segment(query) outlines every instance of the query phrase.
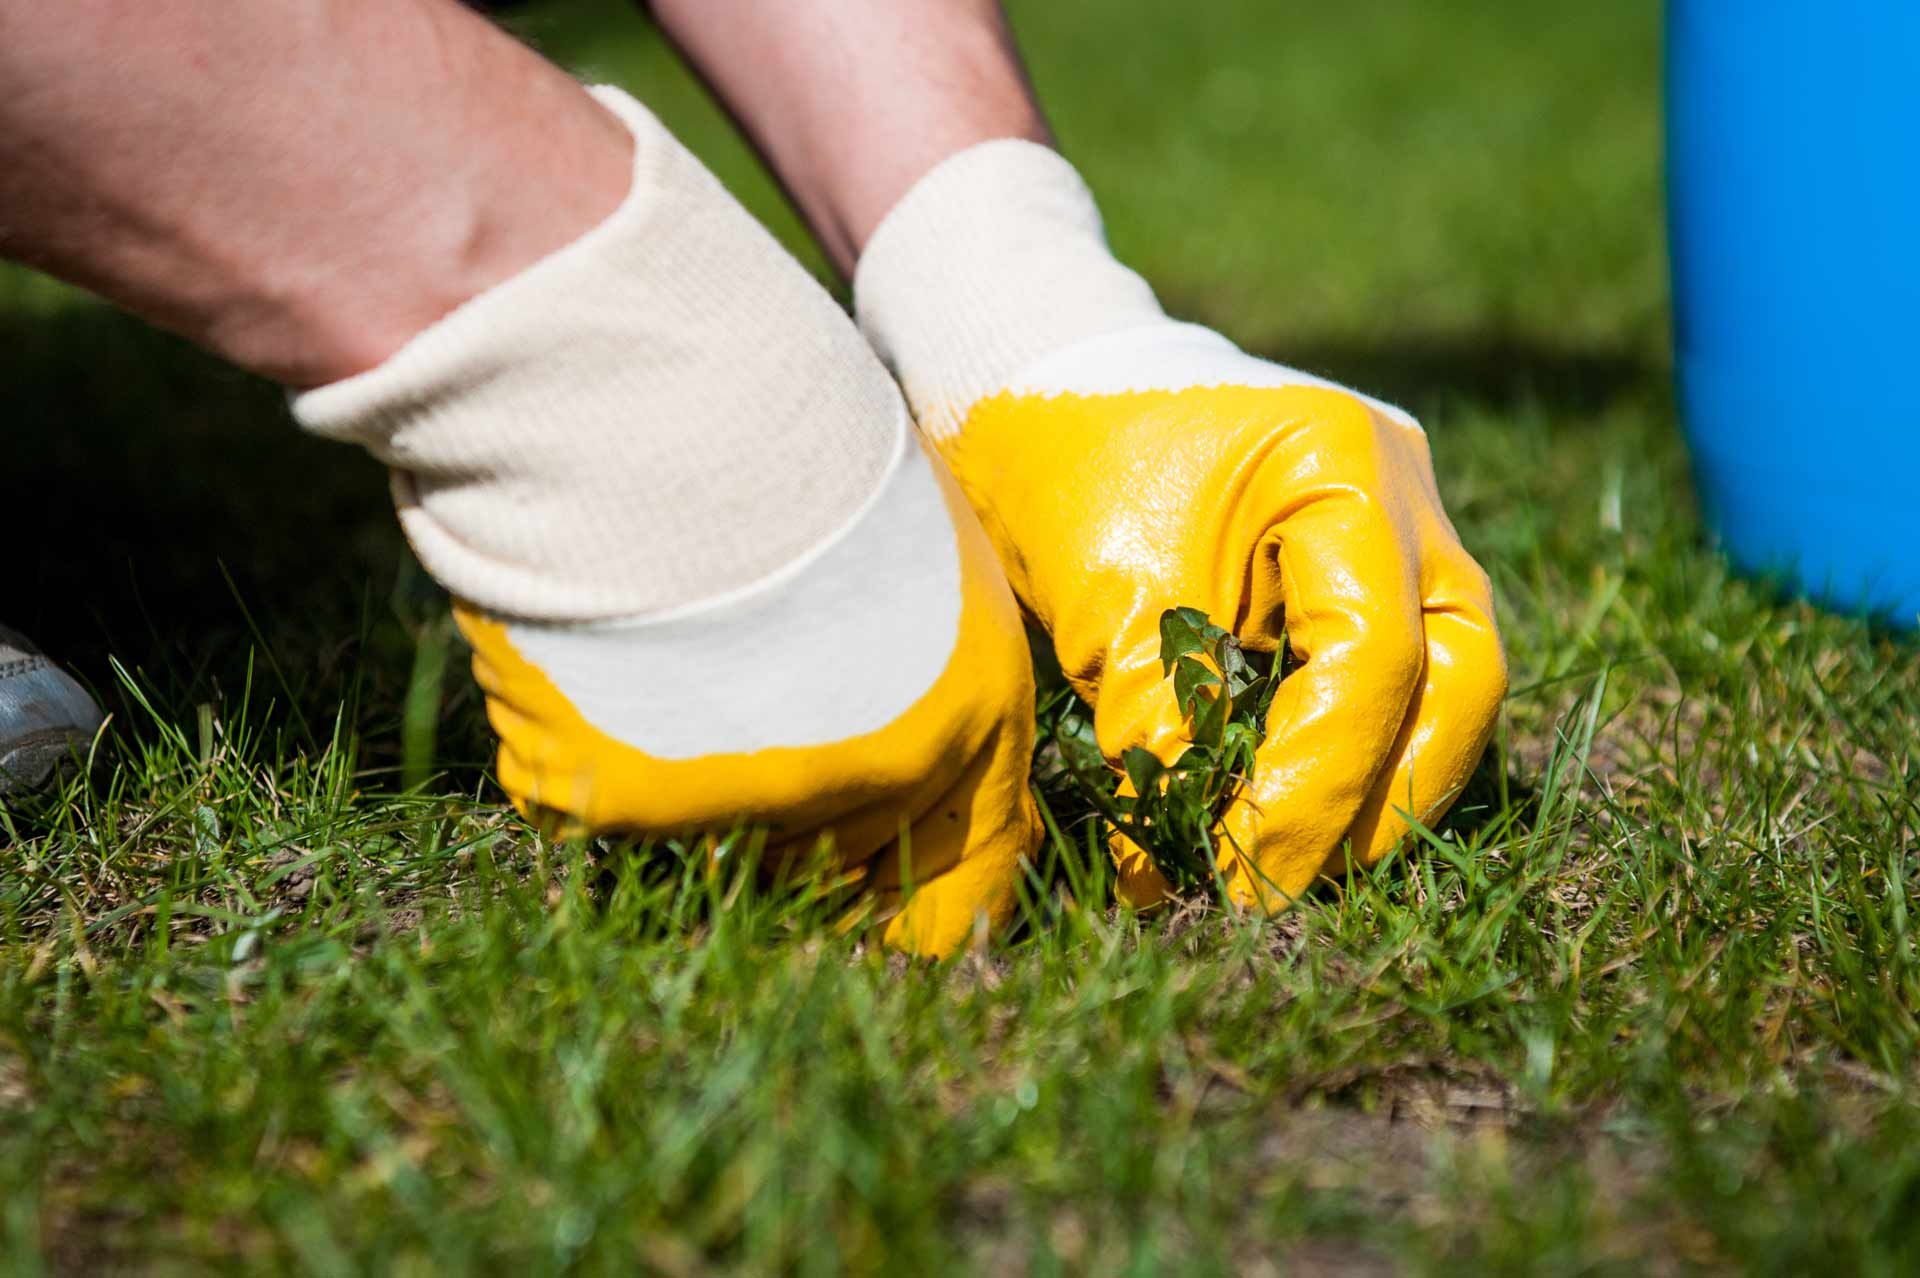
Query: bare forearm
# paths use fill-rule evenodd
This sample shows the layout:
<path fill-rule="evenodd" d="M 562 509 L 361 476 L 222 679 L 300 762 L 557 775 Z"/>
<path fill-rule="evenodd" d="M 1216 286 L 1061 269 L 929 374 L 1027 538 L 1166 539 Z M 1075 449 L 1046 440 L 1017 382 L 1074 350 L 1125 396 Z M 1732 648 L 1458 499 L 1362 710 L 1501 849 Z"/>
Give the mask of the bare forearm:
<path fill-rule="evenodd" d="M 573 80 L 449 0 L 68 0 L 0 0 L 0 252 L 87 287 L 249 369 L 298 387 L 332 380 L 369 368 L 460 302 L 576 237 L 617 205 L 629 179 L 628 136 Z"/>
<path fill-rule="evenodd" d="M 730 107 L 784 181 L 836 265 L 848 273 L 870 234 L 909 186 L 942 159 L 975 143 L 1005 136 L 1047 141 L 1047 128 L 1027 83 L 998 0 L 652 0 L 659 22 Z"/>

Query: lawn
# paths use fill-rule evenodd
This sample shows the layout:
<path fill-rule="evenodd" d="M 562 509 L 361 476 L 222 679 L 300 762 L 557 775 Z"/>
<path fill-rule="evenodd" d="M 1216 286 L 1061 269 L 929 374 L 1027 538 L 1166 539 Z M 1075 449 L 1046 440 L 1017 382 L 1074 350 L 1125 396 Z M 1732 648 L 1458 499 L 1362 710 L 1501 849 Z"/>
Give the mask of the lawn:
<path fill-rule="evenodd" d="M 1454 522 L 1493 578 L 1515 677 L 1495 747 L 1439 838 L 1270 924 L 1188 907 L 1144 918 L 1109 910 L 1084 821 L 1047 848 L 1015 938 L 937 968 L 885 957 L 835 933 L 827 904 L 619 847 L 544 844 L 505 809 L 487 774 L 486 730 L 437 594 L 406 555 L 371 463 L 293 431 L 278 393 L 42 280 L 0 272 L 1 496 L 17 522 L 0 615 L 41 638 L 97 687 L 115 716 L 91 774 L 0 812 L 0 1262 L 17 1271 L 559 1272 L 1436 1273 L 1920 1273 L 1920 971 L 1909 899 L 1920 887 L 1920 643 L 1733 577 L 1700 528 L 1670 401 L 1660 202 L 1658 8 L 1648 0 L 1484 4 L 1020 1 L 1012 9 L 1055 126 L 1104 199 L 1115 244 L 1178 310 L 1264 353 L 1397 397 L 1427 422 Z M 554 57 L 639 91 L 807 258 L 800 225 L 643 20 L 616 0 L 547 0 L 518 21 Z"/>

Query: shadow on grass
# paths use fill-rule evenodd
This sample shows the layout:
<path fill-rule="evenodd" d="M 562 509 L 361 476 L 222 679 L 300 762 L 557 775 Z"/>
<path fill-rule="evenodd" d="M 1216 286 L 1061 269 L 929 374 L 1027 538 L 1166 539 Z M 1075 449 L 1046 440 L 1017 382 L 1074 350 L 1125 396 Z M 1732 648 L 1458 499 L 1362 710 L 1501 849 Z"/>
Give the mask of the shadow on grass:
<path fill-rule="evenodd" d="M 313 605 L 315 592 L 364 578 L 368 550 L 398 549 L 381 470 L 356 451 L 303 436 L 292 427 L 279 391 L 104 307 L 74 305 L 40 318 L 0 313 L 0 385 L 9 409 L 2 505 L 17 545 L 0 612 L 49 644 L 92 652 L 107 644 L 137 656 L 151 627 L 175 644 L 204 628 L 239 620 L 233 592 L 220 572 L 223 563 L 249 606 Z"/>
<path fill-rule="evenodd" d="M 1436 828 L 1437 833 L 1453 833 L 1461 842 L 1472 845 L 1485 833 L 1511 820 L 1518 813 L 1530 819 L 1537 814 L 1540 778 L 1537 770 L 1528 769 L 1495 742 L 1488 747 L 1457 798 Z"/>
<path fill-rule="evenodd" d="M 389 507 L 383 470 L 359 452 L 304 436 L 290 423 L 281 392 L 102 305 L 75 302 L 36 316 L 0 310 L 0 392 L 8 409 L 0 494 L 8 545 L 0 617 L 38 640 L 94 688 L 125 725 L 131 708 L 115 683 L 108 657 L 139 673 L 165 715 L 190 715 L 195 702 L 234 700 L 254 659 L 262 696 L 301 707 L 315 734 L 329 733 L 347 687 L 393 689 L 367 698 L 363 716 L 389 697 L 396 706 L 411 657 L 411 642 L 394 615 L 392 594 L 409 560 Z M 270 651 L 278 672 L 258 658 Z"/>

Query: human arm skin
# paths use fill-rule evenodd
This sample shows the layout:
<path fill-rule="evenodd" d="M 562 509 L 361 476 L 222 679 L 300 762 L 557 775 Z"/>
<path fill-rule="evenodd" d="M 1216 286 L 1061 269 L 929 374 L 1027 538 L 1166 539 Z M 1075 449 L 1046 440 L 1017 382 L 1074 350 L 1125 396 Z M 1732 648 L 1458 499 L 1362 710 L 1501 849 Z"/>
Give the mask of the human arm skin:
<path fill-rule="evenodd" d="M 1050 142 L 1047 128 L 997 0 L 655 0 L 650 6 L 664 30 L 722 98 L 783 181 L 836 268 L 850 277 L 861 247 L 912 183 L 947 157 L 979 142 L 1004 137 Z"/>
<path fill-rule="evenodd" d="M 453 307 L 579 236 L 617 206 L 630 181 L 630 139 L 581 86 L 485 20 L 448 0 L 0 0 L 0 253 L 80 285 L 246 369 L 296 388 L 322 384 L 371 368 Z"/>

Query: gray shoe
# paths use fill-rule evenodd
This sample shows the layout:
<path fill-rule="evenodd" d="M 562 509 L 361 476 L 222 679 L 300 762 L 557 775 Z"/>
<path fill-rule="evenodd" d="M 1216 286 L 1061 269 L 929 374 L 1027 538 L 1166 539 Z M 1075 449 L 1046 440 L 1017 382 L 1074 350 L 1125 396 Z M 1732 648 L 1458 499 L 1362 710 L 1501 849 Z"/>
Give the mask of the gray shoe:
<path fill-rule="evenodd" d="M 0 626 L 0 795 L 24 791 L 43 782 L 59 761 L 85 752 L 104 716 L 87 692 L 21 635 Z"/>

